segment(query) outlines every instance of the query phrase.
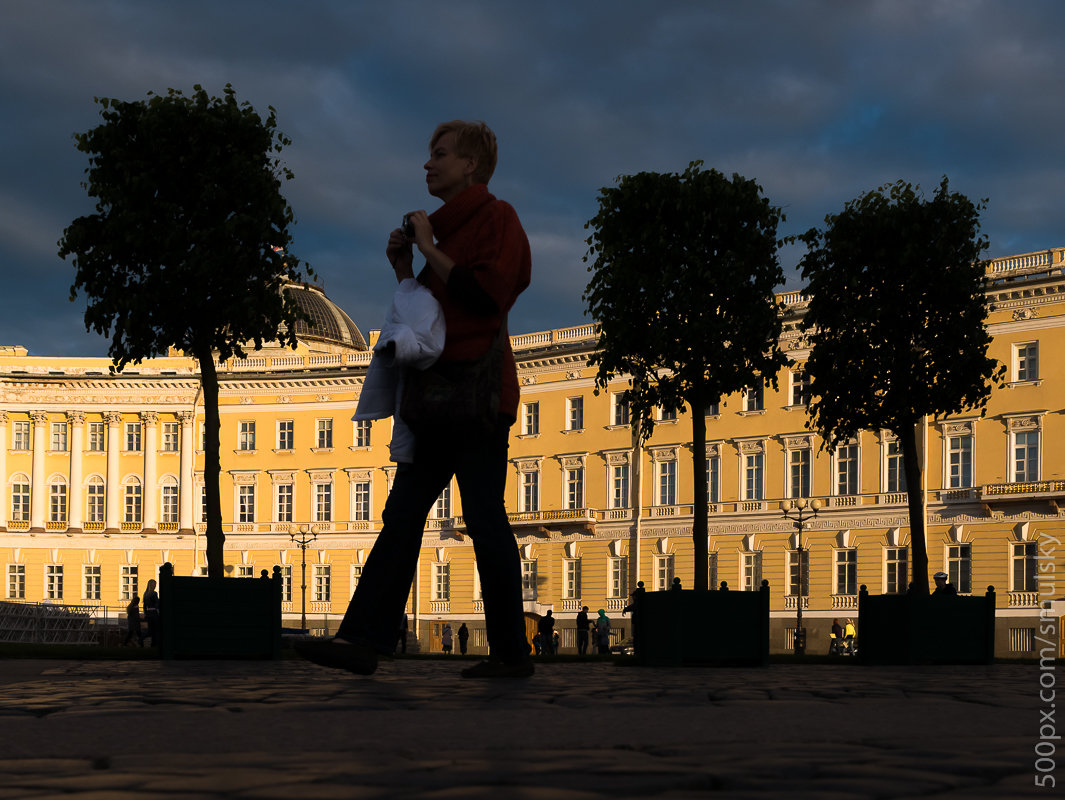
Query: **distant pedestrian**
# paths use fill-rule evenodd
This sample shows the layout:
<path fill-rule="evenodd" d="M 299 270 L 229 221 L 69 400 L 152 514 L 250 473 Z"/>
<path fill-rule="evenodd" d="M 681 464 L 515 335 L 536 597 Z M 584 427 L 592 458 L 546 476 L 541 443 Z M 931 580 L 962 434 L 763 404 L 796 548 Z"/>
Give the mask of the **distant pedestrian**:
<path fill-rule="evenodd" d="M 588 650 L 590 621 L 588 615 L 588 607 L 584 605 L 576 617 L 576 630 L 578 655 L 586 655 Z"/>
<path fill-rule="evenodd" d="M 597 649 L 599 654 L 610 654 L 610 620 L 604 609 L 599 609 L 595 625 Z"/>
<path fill-rule="evenodd" d="M 560 635 L 558 630 L 554 630 L 552 634 L 552 653 L 557 655 L 559 651 L 560 647 Z"/>
<path fill-rule="evenodd" d="M 538 629 L 541 641 L 541 649 L 544 655 L 553 655 L 553 630 L 555 621 L 553 617 L 553 612 L 549 609 L 544 616 L 541 617 L 538 623 Z"/>
<path fill-rule="evenodd" d="M 533 647 L 535 655 L 540 656 L 543 651 L 541 634 L 538 631 L 534 636 L 532 642 Z"/>
<path fill-rule="evenodd" d="M 450 624 L 446 623 L 445 624 L 442 634 L 442 648 L 444 653 L 450 655 L 452 651 L 453 637 L 453 633 Z"/>
<path fill-rule="evenodd" d="M 139 646 L 143 647 L 143 635 L 141 624 L 139 601 L 139 597 L 135 594 L 130 601 L 126 608 L 128 629 L 127 634 L 121 645 L 124 646 L 129 645 L 135 636 Z"/>
<path fill-rule="evenodd" d="M 833 619 L 830 637 L 830 646 L 829 655 L 840 655 L 843 638 L 843 629 L 838 619 Z"/>
<path fill-rule="evenodd" d="M 143 610 L 149 638 L 153 647 L 159 647 L 160 643 L 159 637 L 160 623 L 159 598 L 156 588 L 157 583 L 155 579 L 149 579 L 143 597 Z"/>
<path fill-rule="evenodd" d="M 402 613 L 400 624 L 397 633 L 397 643 L 399 652 L 403 653 L 407 653 L 408 623 L 407 615 Z"/>
<path fill-rule="evenodd" d="M 851 618 L 847 618 L 844 631 L 845 654 L 850 655 L 854 654 L 856 632 L 855 627 Z"/>
<path fill-rule="evenodd" d="M 459 645 L 459 650 L 461 655 L 466 655 L 469 636 L 469 630 L 465 622 L 463 622 L 457 632 L 457 636 Z"/>
<path fill-rule="evenodd" d="M 955 586 L 949 582 L 949 578 L 946 572 L 936 572 L 933 577 L 936 587 L 933 592 L 934 595 L 945 596 L 956 595 L 957 591 Z"/>

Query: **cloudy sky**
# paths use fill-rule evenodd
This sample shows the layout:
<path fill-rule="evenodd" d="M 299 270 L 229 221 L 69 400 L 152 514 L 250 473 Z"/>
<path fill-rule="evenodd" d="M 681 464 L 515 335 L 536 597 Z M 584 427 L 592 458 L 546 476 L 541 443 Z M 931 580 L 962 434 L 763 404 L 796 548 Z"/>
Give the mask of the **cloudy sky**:
<path fill-rule="evenodd" d="M 780 233 L 801 233 L 864 191 L 901 178 L 932 191 L 945 174 L 956 191 L 989 200 L 982 219 L 991 257 L 1065 245 L 1061 200 L 1065 177 L 1065 72 L 1061 60 L 1065 4 L 1054 0 L 749 0 L 745 2 L 662 0 L 363 2 L 356 0 L 0 0 L 0 289 L 4 296 L 0 345 L 22 344 L 34 355 L 106 355 L 107 342 L 83 328 L 84 297 L 68 301 L 73 267 L 55 254 L 64 226 L 92 209 L 81 183 L 87 158 L 75 149 L 73 135 L 100 124 L 95 96 L 137 100 L 172 87 L 190 91 L 195 83 L 218 95 L 227 82 L 258 109 L 277 108 L 280 129 L 293 140 L 283 157 L 296 176 L 283 187 L 297 219 L 292 250 L 316 269 L 327 293 L 365 330 L 379 326 L 395 283 L 382 254 L 388 233 L 408 210 L 438 206 L 423 190 L 427 138 L 437 122 L 451 118 L 484 119 L 499 135 L 500 163 L 490 189 L 518 209 L 534 250 L 534 282 L 511 314 L 512 334 L 584 324 L 586 221 L 596 213 L 598 191 L 621 175 L 644 171 L 680 172 L 691 160 L 757 180 L 788 217 Z M 800 250 L 792 247 L 780 257 L 794 289 Z"/>

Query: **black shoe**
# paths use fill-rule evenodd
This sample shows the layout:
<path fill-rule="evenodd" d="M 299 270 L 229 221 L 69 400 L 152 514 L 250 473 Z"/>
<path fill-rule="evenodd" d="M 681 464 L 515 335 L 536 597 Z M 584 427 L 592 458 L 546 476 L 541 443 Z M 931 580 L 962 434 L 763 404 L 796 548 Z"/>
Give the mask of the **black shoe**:
<path fill-rule="evenodd" d="M 531 658 L 516 662 L 484 661 L 462 670 L 461 675 L 466 678 L 523 678 L 530 677 L 535 673 L 535 668 Z"/>
<path fill-rule="evenodd" d="M 308 639 L 295 642 L 294 648 L 299 655 L 316 664 L 330 668 L 346 670 L 356 674 L 369 675 L 376 671 L 378 660 L 377 651 L 371 646 L 361 642 L 335 642 L 331 639 Z"/>

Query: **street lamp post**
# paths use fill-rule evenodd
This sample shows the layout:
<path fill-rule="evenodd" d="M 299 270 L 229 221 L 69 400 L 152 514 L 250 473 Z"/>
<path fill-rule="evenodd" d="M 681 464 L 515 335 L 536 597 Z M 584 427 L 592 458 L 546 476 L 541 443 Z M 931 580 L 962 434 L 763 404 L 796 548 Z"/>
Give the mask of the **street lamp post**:
<path fill-rule="evenodd" d="M 802 623 L 804 555 L 803 544 L 803 533 L 806 523 L 816 516 L 821 507 L 821 501 L 816 499 L 808 502 L 804 497 L 793 500 L 786 500 L 781 503 L 781 510 L 784 517 L 793 523 L 798 533 L 796 548 L 797 568 L 797 595 L 796 599 L 797 613 L 797 622 L 794 643 L 794 655 L 803 655 L 805 651 L 805 632 Z"/>
<path fill-rule="evenodd" d="M 317 538 L 317 530 L 303 523 L 298 529 L 294 525 L 290 529 L 290 539 L 300 547 L 301 551 L 301 631 L 307 631 L 306 618 L 306 549 Z"/>

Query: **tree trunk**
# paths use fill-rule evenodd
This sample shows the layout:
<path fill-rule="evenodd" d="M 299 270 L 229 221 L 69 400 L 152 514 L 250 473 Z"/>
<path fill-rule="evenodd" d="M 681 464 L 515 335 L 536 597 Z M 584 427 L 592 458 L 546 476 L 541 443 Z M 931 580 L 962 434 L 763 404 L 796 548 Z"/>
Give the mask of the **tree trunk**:
<path fill-rule="evenodd" d="M 923 483 L 922 466 L 917 447 L 917 423 L 915 422 L 896 432 L 902 452 L 906 480 L 911 542 L 912 588 L 915 593 L 925 595 L 929 594 L 928 573 L 928 564 L 923 497 Z"/>
<path fill-rule="evenodd" d="M 703 387 L 701 381 L 695 379 L 689 399 L 692 417 L 693 447 L 693 478 L 694 496 L 693 519 L 694 573 L 693 588 L 697 591 L 706 591 L 708 587 L 708 490 L 706 478 L 707 467 L 706 444 L 706 424 Z"/>
<path fill-rule="evenodd" d="M 225 538 L 222 526 L 219 489 L 220 473 L 219 408 L 218 404 L 219 390 L 213 352 L 209 349 L 197 352 L 204 398 L 205 428 L 204 455 L 204 478 L 206 517 L 206 555 L 209 577 L 224 577 L 223 547 Z"/>

